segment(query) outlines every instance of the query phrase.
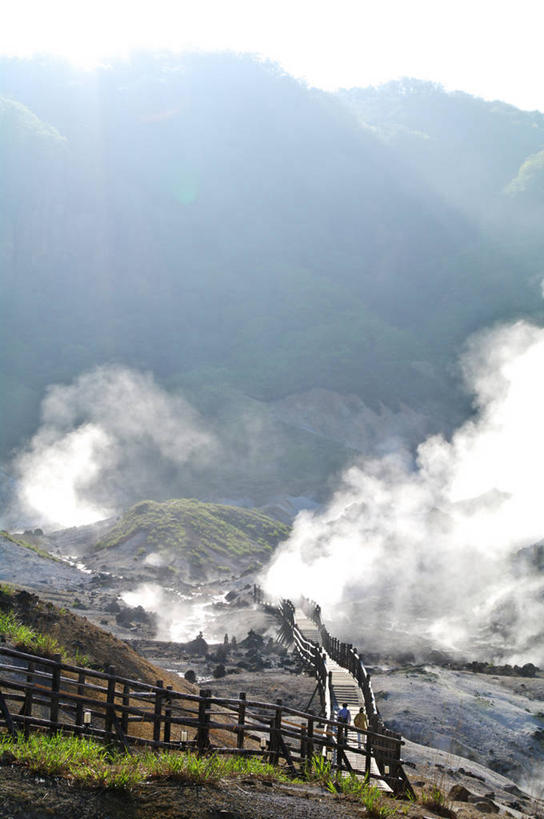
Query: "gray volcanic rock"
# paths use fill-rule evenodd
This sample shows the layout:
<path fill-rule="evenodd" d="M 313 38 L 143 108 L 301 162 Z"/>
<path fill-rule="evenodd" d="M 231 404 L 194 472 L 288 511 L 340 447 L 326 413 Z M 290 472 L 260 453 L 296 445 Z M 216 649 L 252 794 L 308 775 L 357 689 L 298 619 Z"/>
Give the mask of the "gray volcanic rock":
<path fill-rule="evenodd" d="M 383 405 L 377 411 L 369 407 L 362 399 L 355 395 L 345 395 L 326 389 L 316 388 L 308 391 L 294 394 L 270 404 L 272 412 L 284 422 L 333 441 L 368 455 L 382 455 L 403 446 L 407 448 L 413 447 L 430 434 L 438 431 L 440 424 L 424 413 L 416 411 L 407 406 L 401 406 L 397 412 Z"/>
<path fill-rule="evenodd" d="M 499 813 L 524 819 L 531 816 L 540 819 L 544 814 L 544 806 L 539 793 L 524 792 L 510 779 L 476 762 L 451 753 L 405 740 L 403 751 L 403 758 L 406 762 L 406 772 L 412 784 L 418 786 L 422 780 L 432 783 L 444 793 L 448 793 L 448 801 L 452 803 L 456 815 L 460 817 L 472 817 L 476 815 Z"/>
<path fill-rule="evenodd" d="M 0 581 L 19 584 L 38 589 L 42 587 L 67 588 L 89 583 L 90 576 L 67 563 L 19 544 L 0 534 Z"/>
<path fill-rule="evenodd" d="M 539 732 L 544 726 L 544 679 L 540 676 L 533 679 L 496 676 L 447 669 L 429 665 L 397 669 L 385 672 L 374 670 L 372 680 L 378 706 L 386 723 L 412 741 L 475 761 L 498 773 L 520 782 L 530 778 L 528 768 L 541 766 L 544 762 L 544 745 L 539 739 Z"/>
<path fill-rule="evenodd" d="M 63 529 L 47 534 L 47 542 L 60 554 L 66 555 L 81 556 L 86 554 L 114 524 L 118 518 L 108 518 L 95 523 Z"/>

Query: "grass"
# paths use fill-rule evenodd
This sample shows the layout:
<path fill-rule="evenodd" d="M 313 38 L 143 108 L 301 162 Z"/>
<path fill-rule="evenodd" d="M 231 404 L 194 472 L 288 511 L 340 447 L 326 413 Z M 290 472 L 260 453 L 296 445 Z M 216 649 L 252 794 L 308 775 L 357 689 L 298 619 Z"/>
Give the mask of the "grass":
<path fill-rule="evenodd" d="M 0 612 L 0 633 L 3 633 L 6 637 L 10 638 L 17 650 L 40 654 L 47 657 L 51 657 L 55 654 L 63 654 L 62 648 L 56 639 L 48 635 L 42 634 L 27 626 L 20 623 L 12 611 Z"/>
<path fill-rule="evenodd" d="M 0 753 L 8 751 L 15 757 L 16 762 L 27 767 L 30 771 L 44 775 L 65 777 L 78 784 L 113 789 L 130 790 L 151 780 L 162 779 L 177 780 L 186 784 L 201 784 L 216 785 L 225 777 L 234 778 L 248 776 L 267 781 L 293 782 L 281 769 L 253 758 L 222 756 L 199 757 L 190 752 L 137 753 L 131 756 L 119 751 L 107 749 L 93 739 L 73 737 L 57 734 L 52 737 L 35 733 L 26 740 L 20 735 L 17 740 L 5 735 L 0 739 Z"/>
<path fill-rule="evenodd" d="M 456 814 L 451 807 L 449 801 L 440 787 L 436 784 L 431 784 L 428 789 L 424 790 L 420 798 L 421 803 L 427 808 L 431 810 L 440 816 L 454 819 Z"/>
<path fill-rule="evenodd" d="M 76 665 L 83 666 L 91 665 L 88 657 L 77 649 L 74 656 L 69 655 L 65 648 L 59 644 L 58 640 L 50 635 L 40 633 L 34 629 L 19 622 L 13 611 L 0 611 L 0 633 L 10 639 L 16 649 L 27 653 L 38 654 L 52 659 L 55 654 L 60 654 L 63 660 L 72 660 Z"/>
<path fill-rule="evenodd" d="M 42 549 L 37 546 L 11 534 L 4 530 L 0 530 L 0 536 L 8 540 L 13 543 L 30 550 L 42 557 L 57 562 L 62 562 L 59 558 Z"/>
<path fill-rule="evenodd" d="M 112 528 L 104 539 L 97 544 L 96 549 L 113 548 L 138 533 L 145 533 L 148 548 L 166 549 L 199 561 L 211 553 L 238 556 L 269 552 L 282 540 L 287 538 L 289 531 L 288 527 L 255 510 L 234 508 L 225 505 L 205 503 L 189 499 L 176 499 L 163 502 L 147 500 L 134 505 Z M 137 553 L 143 554 L 141 545 Z"/>
<path fill-rule="evenodd" d="M 333 773 L 331 763 L 322 756 L 316 754 L 312 759 L 308 771 L 308 778 L 321 784 L 331 793 L 338 793 L 351 796 L 362 802 L 369 816 L 378 819 L 386 819 L 396 813 L 395 809 L 386 804 L 382 793 L 378 787 L 369 784 L 366 779 L 362 780 L 354 774 L 350 774 L 342 776 L 339 772 Z"/>
<path fill-rule="evenodd" d="M 171 751 L 157 753 L 146 751 L 129 755 L 119 750 L 108 748 L 91 738 L 72 737 L 59 733 L 53 736 L 35 733 L 25 740 L 21 733 L 16 740 L 6 734 L 0 737 L 0 753 L 7 752 L 12 754 L 15 762 L 36 774 L 62 777 L 78 785 L 125 791 L 130 791 L 151 781 L 172 780 L 188 785 L 219 786 L 223 780 L 251 777 L 263 781 L 281 783 L 301 783 L 301 779 L 294 779 L 282 769 L 253 757 L 215 755 L 200 757 L 191 752 Z M 365 807 L 367 816 L 377 819 L 387 819 L 397 814 L 396 808 L 388 805 L 379 789 L 359 779 L 353 774 L 344 776 L 332 772 L 331 763 L 316 755 L 308 767 L 306 780 L 325 787 L 332 795 L 342 794 L 356 799 Z"/>

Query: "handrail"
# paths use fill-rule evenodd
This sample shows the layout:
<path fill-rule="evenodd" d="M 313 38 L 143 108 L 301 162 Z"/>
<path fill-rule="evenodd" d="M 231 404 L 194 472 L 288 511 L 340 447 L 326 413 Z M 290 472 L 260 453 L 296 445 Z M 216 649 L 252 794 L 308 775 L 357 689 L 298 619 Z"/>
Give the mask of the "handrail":
<path fill-rule="evenodd" d="M 387 728 L 378 709 L 372 688 L 370 676 L 358 651 L 352 644 L 345 643 L 330 635 L 322 620 L 320 606 L 309 598 L 301 597 L 300 606 L 305 614 L 318 628 L 323 649 L 303 636 L 295 620 L 295 607 L 290 600 L 280 600 L 280 606 L 271 609 L 280 618 L 282 625 L 280 633 L 294 642 L 297 652 L 303 663 L 311 669 L 318 681 L 323 713 L 330 719 L 338 706 L 335 698 L 332 682 L 328 673 L 325 659 L 327 655 L 344 668 L 351 674 L 362 692 L 370 731 L 366 733 L 379 737 L 380 754 L 376 758 L 379 770 L 386 781 L 390 770 L 391 766 L 402 784 L 401 791 L 413 795 L 413 790 L 400 761 L 400 748 L 403 743 L 400 734 Z M 271 608 L 259 586 L 254 586 L 254 601 Z"/>
<path fill-rule="evenodd" d="M 370 680 L 370 674 L 366 669 L 361 656 L 353 645 L 345 643 L 331 636 L 322 622 L 320 607 L 314 602 L 303 597 L 301 601 L 301 607 L 305 614 L 318 626 L 323 646 L 328 655 L 340 665 L 350 672 L 357 682 L 362 691 L 365 703 L 365 708 L 370 724 L 375 723 L 377 727 L 385 727 L 376 703 Z"/>
<path fill-rule="evenodd" d="M 0 645 L 0 722 L 15 738 L 20 730 L 27 736 L 31 730 L 46 730 L 51 734 L 61 731 L 90 736 L 108 742 L 119 742 L 129 753 L 131 745 L 142 745 L 156 749 L 190 748 L 200 754 L 208 753 L 260 755 L 274 764 L 283 758 L 293 774 L 303 774 L 314 754 L 331 752 L 335 759 L 334 766 L 337 770 L 351 769 L 345 755 L 348 751 L 361 760 L 361 768 L 354 768 L 361 774 L 368 770 L 371 757 L 378 762 L 386 747 L 387 737 L 363 731 L 367 739 L 364 749 L 351 745 L 343 723 L 284 706 L 280 699 L 275 703 L 247 700 L 244 693 L 238 699 L 213 695 L 209 689 L 203 689 L 196 695 L 165 688 L 160 680 L 154 685 L 119 677 L 111 665 L 104 673 L 72 665 L 67 671 L 59 654 L 49 659 Z M 320 651 L 299 633 L 296 638 L 306 654 L 323 661 Z M 372 773 L 375 779 L 385 779 L 397 793 L 403 782 L 393 767 L 388 777 Z M 237 738 L 232 745 L 227 745 L 225 738 L 229 733 Z M 89 680 L 107 680 L 107 687 L 99 686 Z"/>
<path fill-rule="evenodd" d="M 294 642 L 297 653 L 304 665 L 313 673 L 317 680 L 321 705 L 322 715 L 328 718 L 332 717 L 331 705 L 326 664 L 320 647 L 306 638 L 295 623 L 295 608 L 290 600 L 281 600 L 277 612 L 283 624 L 283 632 L 287 632 L 291 642 Z"/>

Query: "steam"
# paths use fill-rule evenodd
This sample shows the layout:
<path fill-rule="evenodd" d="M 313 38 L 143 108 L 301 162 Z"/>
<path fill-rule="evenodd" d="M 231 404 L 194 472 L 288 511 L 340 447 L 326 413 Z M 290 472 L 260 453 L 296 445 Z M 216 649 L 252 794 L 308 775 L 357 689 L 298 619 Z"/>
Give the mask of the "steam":
<path fill-rule="evenodd" d="M 42 424 L 26 450 L 17 457 L 12 470 L 17 480 L 18 515 L 37 524 L 62 527 L 88 524 L 113 514 L 126 497 L 145 497 L 151 486 L 155 492 L 168 483 L 168 478 L 179 469 L 202 462 L 210 456 L 215 444 L 213 437 L 204 428 L 199 416 L 182 397 L 170 395 L 156 384 L 151 375 L 109 365 L 82 375 L 73 384 L 50 386 L 42 405 Z"/>
<path fill-rule="evenodd" d="M 544 508 L 541 473 L 544 460 L 544 330 L 522 322 L 481 334 L 470 342 L 462 361 L 466 383 L 475 395 L 475 416 L 460 427 L 449 441 L 440 436 L 431 437 L 418 447 L 415 464 L 407 452 L 378 459 L 367 459 L 347 471 L 340 488 L 324 511 L 299 513 L 290 539 L 278 550 L 262 581 L 270 594 L 295 597 L 302 591 L 321 603 L 327 615 L 354 638 L 362 632 L 360 618 L 417 635 L 423 628 L 434 643 L 517 662 L 544 662 L 544 643 L 542 621 L 543 578 L 518 553 L 544 536 Z"/>
<path fill-rule="evenodd" d="M 223 638 L 223 634 L 214 622 L 215 618 L 213 603 L 221 599 L 224 595 L 219 595 L 215 598 L 204 595 L 194 594 L 186 596 L 166 589 L 155 583 L 142 583 L 134 590 L 125 592 L 121 596 L 124 603 L 130 607 L 141 606 L 147 611 L 155 614 L 157 619 L 157 630 L 156 639 L 177 642 L 186 642 L 193 639 L 199 632 L 203 632 L 207 640 L 218 640 Z"/>

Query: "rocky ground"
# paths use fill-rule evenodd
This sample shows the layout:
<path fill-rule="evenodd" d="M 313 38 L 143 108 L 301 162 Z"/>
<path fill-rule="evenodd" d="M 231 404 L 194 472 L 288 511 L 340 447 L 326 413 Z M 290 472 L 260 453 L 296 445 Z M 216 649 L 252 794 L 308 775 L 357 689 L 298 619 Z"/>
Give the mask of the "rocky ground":
<path fill-rule="evenodd" d="M 142 585 L 136 561 L 131 574 L 101 571 L 85 572 L 76 566 L 61 563 L 6 538 L 0 538 L 0 579 L 36 589 L 44 599 L 82 616 L 91 634 L 93 623 L 104 628 L 168 674 L 170 679 L 187 678 L 224 696 L 238 696 L 241 691 L 251 698 L 274 701 L 280 697 L 286 705 L 302 709 L 316 706 L 313 679 L 296 673 L 300 671 L 288 652 L 274 641 L 278 626 L 272 617 L 253 606 L 251 596 L 253 576 L 244 572 L 173 589 L 161 586 L 159 574 L 150 575 Z M 507 811 L 514 816 L 544 816 L 544 808 L 532 805 L 527 794 L 542 795 L 542 768 L 544 761 L 544 675 L 535 671 L 535 676 L 521 676 L 521 670 L 510 670 L 509 674 L 473 666 L 455 667 L 438 653 L 429 655 L 429 663 L 375 654 L 369 656 L 377 702 L 386 723 L 406 737 L 406 770 L 414 782 L 437 782 L 445 793 L 458 786 L 454 794 L 468 800 L 454 805 L 458 817 L 476 816 L 474 805 L 482 802 L 482 812 Z M 170 794 L 183 794 L 184 813 L 153 812 L 151 793 L 162 799 L 155 785 L 144 789 L 131 808 L 133 813 L 115 814 L 116 795 L 83 795 L 49 781 L 43 799 L 32 790 L 39 785 L 21 771 L 3 770 L 5 786 L 3 815 L 184 816 L 266 816 L 270 815 L 319 816 L 321 798 L 273 788 L 278 804 L 270 809 L 263 804 L 261 813 L 246 813 L 244 785 L 223 787 L 220 794 L 206 788 L 206 797 L 175 785 L 165 786 Z M 29 813 L 11 803 L 10 777 L 22 777 L 28 788 L 35 813 Z M 56 788 L 64 799 L 82 800 L 81 810 L 71 807 L 73 813 L 51 812 Z M 268 785 L 248 796 L 254 810 L 269 796 Z M 80 537 L 87 541 L 97 532 L 75 530 L 66 535 L 66 545 Z M 361 815 L 360 809 L 342 804 L 342 816 Z M 340 809 L 338 800 L 324 809 L 331 816 Z M 36 535 L 36 549 L 40 549 L 41 536 Z M 83 812 L 93 805 L 93 814 Z M 433 815 L 415 812 L 413 816 Z"/>
<path fill-rule="evenodd" d="M 349 819 L 372 816 L 355 798 L 332 794 L 320 785 L 281 784 L 244 777 L 237 780 L 223 780 L 214 785 L 196 786 L 173 781 L 151 781 L 129 792 L 79 787 L 59 777 L 37 776 L 24 768 L 0 761 L 0 815 L 6 819 L 50 819 L 56 817 L 87 819 L 197 819 L 277 819 L 288 816 L 294 819 Z M 439 816 L 461 819 L 475 819 L 492 814 L 499 814 L 520 819 L 543 819 L 544 804 L 530 800 L 510 782 L 496 782 L 492 791 L 483 771 L 476 765 L 470 772 L 462 767 L 455 772 L 435 760 L 433 771 L 422 762 L 423 772 L 415 771 L 412 777 L 419 801 L 425 784 L 427 791 L 434 785 L 442 788 L 447 795 L 444 804 L 439 808 L 417 802 L 386 800 L 383 806 L 390 811 L 382 816 L 428 819 Z"/>
<path fill-rule="evenodd" d="M 504 774 L 527 787 L 544 767 L 544 678 L 540 675 L 534 678 L 484 674 L 425 665 L 384 670 L 373 669 L 373 687 L 380 710 L 388 725 L 413 741 L 476 761 L 500 774 Z"/>

